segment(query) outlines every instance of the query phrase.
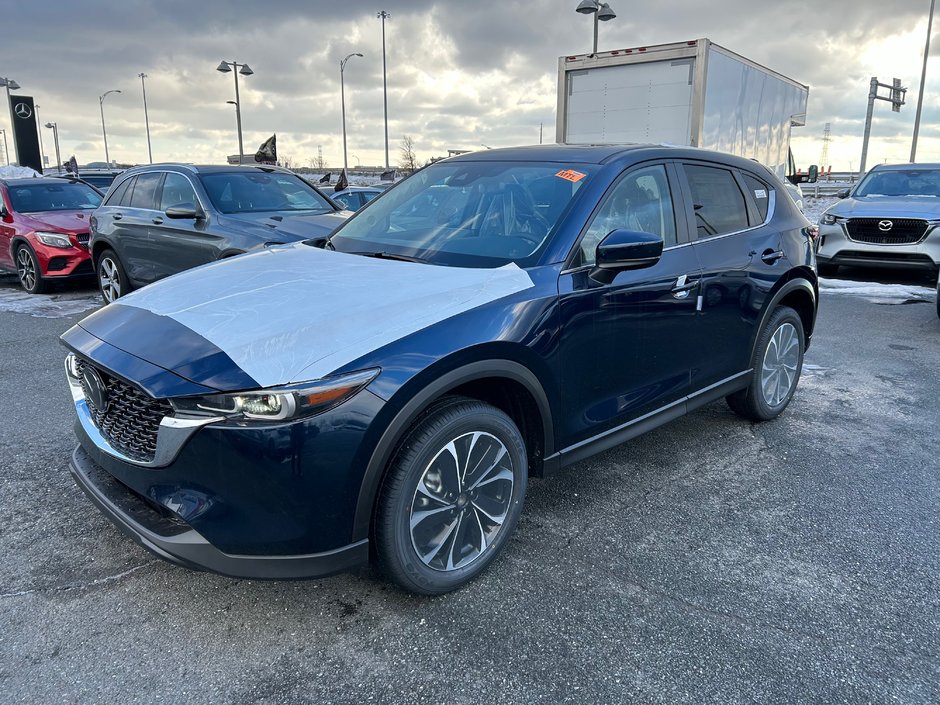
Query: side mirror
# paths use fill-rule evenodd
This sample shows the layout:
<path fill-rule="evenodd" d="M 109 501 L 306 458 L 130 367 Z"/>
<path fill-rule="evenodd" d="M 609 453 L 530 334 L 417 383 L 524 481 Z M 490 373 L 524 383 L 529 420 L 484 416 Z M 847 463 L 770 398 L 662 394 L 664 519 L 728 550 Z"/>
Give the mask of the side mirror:
<path fill-rule="evenodd" d="M 819 170 L 817 165 L 811 165 L 808 170 L 808 173 L 806 181 L 808 183 L 816 183 L 818 179 L 818 174 Z"/>
<path fill-rule="evenodd" d="M 841 199 L 844 199 L 848 197 L 850 193 L 850 189 L 845 188 L 847 189 L 842 189 L 837 192 L 837 197 Z"/>
<path fill-rule="evenodd" d="M 166 217 L 173 219 L 189 219 L 198 220 L 205 217 L 201 210 L 193 203 L 181 203 L 167 208 L 165 212 Z"/>
<path fill-rule="evenodd" d="M 664 242 L 661 236 L 625 229 L 617 229 L 612 231 L 597 245 L 595 253 L 595 268 L 591 276 L 598 281 L 605 283 L 612 281 L 617 272 L 650 267 L 657 263 L 661 257 L 664 246 Z"/>

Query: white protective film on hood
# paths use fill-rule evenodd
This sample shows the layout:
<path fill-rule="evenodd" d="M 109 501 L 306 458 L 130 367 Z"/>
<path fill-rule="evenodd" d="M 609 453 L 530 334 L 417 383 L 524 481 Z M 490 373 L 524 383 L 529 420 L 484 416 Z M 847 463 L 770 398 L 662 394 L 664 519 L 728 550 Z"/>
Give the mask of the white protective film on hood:
<path fill-rule="evenodd" d="M 215 344 L 263 387 L 318 379 L 369 352 L 453 316 L 534 286 L 528 274 L 513 264 L 496 269 L 471 269 L 387 260 L 327 251 L 299 243 L 270 249 L 191 270 L 122 297 L 119 302 L 174 319 Z"/>

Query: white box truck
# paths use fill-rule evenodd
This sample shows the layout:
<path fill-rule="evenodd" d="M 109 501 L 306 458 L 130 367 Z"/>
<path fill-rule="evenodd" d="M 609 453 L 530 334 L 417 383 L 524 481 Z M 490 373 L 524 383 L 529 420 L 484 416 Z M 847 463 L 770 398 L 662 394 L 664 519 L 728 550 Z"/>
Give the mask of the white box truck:
<path fill-rule="evenodd" d="M 641 143 L 687 145 L 730 153 L 759 161 L 793 183 L 815 180 L 815 166 L 798 175 L 790 149 L 791 127 L 805 125 L 809 87 L 732 52 L 705 38 L 691 41 L 581 55 L 559 57 L 556 139 L 557 143 L 588 144 Z"/>

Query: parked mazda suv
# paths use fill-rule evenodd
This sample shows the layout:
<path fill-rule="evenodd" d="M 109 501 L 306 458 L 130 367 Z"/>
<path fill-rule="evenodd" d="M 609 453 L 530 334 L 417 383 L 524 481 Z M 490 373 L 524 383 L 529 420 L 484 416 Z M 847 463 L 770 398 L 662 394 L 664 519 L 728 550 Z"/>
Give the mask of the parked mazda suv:
<path fill-rule="evenodd" d="M 940 266 L 940 175 L 940 164 L 903 164 L 899 165 L 876 165 L 853 189 L 840 192 L 841 200 L 826 210 L 820 219 L 817 257 L 820 274 L 834 274 L 840 265 L 867 267 L 937 271 Z"/>
<path fill-rule="evenodd" d="M 522 511 L 529 476 L 544 476 L 722 398 L 744 418 L 764 422 L 782 413 L 795 393 L 816 318 L 818 290 L 811 227 L 770 171 L 748 159 L 676 146 L 545 146 L 478 152 L 440 161 L 416 173 L 343 223 L 329 238 L 274 247 L 188 271 L 137 291 L 92 314 L 62 335 L 79 443 L 71 459 L 71 474 L 99 509 L 142 546 L 178 565 L 257 579 L 325 576 L 372 560 L 395 583 L 416 593 L 437 594 L 459 587 L 482 572 L 505 548 Z"/>
<path fill-rule="evenodd" d="M 56 178 L 23 178 L 0 180 L 0 269 L 16 272 L 22 286 L 27 292 L 35 294 L 46 292 L 53 282 L 88 278 L 93 274 L 89 253 L 89 217 L 101 202 L 102 193 L 93 187 L 75 179 L 67 180 Z"/>
<path fill-rule="evenodd" d="M 349 215 L 302 178 L 285 169 L 268 166 L 201 166 L 161 164 L 129 169 L 115 181 L 91 222 L 91 250 L 101 293 L 108 303 L 145 284 L 202 264 L 270 246 L 312 238 L 324 238 Z"/>

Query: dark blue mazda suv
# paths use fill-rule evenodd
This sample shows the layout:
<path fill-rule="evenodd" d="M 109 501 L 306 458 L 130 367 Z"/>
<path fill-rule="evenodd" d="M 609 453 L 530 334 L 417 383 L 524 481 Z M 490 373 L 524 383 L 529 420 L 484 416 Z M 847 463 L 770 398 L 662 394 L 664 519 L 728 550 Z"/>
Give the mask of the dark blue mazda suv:
<path fill-rule="evenodd" d="M 409 591 L 433 595 L 452 590 L 478 575 L 500 554 L 519 519 L 528 483 L 723 397 L 739 415 L 760 422 L 780 415 L 794 395 L 816 317 L 818 292 L 811 228 L 773 173 L 753 161 L 684 147 L 552 145 L 480 152 L 435 163 L 402 182 L 326 236 L 217 261 L 153 284 L 95 312 L 65 333 L 66 371 L 78 418 L 71 472 L 92 501 L 129 536 L 159 556 L 182 566 L 249 578 L 317 578 L 373 561 L 388 578 Z"/>

